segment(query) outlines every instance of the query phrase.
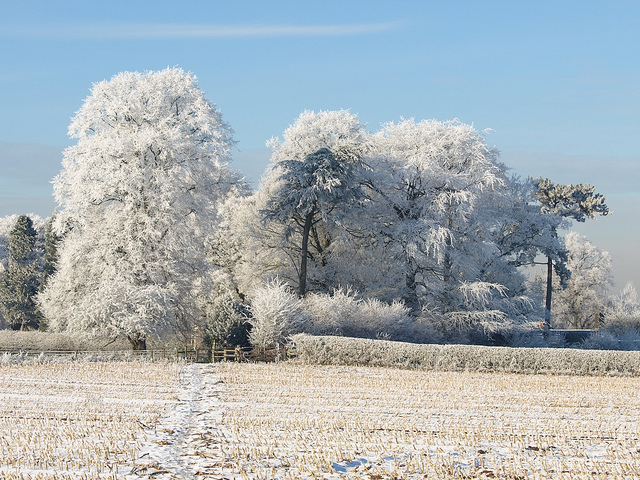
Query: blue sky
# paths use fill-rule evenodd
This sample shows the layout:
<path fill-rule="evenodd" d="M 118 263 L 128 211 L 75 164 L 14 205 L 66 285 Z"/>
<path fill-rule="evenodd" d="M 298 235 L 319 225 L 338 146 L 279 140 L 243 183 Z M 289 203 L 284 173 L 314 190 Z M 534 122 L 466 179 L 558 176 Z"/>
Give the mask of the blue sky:
<path fill-rule="evenodd" d="M 613 256 L 617 289 L 630 280 L 640 289 L 640 50 L 640 2 L 634 1 L 383 1 L 192 1 L 185 3 L 140 0 L 95 2 L 27 1 L 2 3 L 0 15 L 0 214 L 33 213 L 48 217 L 54 207 L 50 179 L 60 170 L 61 150 L 72 143 L 66 134 L 70 119 L 89 93 L 92 84 L 124 71 L 156 70 L 175 65 L 195 73 L 208 98 L 217 105 L 239 141 L 233 164 L 250 179 L 257 182 L 269 159 L 265 141 L 280 134 L 304 110 L 350 109 L 375 132 L 385 122 L 406 118 L 446 120 L 456 118 L 479 129 L 492 128 L 488 141 L 502 151 L 502 161 L 522 176 L 544 176 L 561 183 L 592 183 L 605 197 L 615 215 L 578 225 L 574 228 Z"/>

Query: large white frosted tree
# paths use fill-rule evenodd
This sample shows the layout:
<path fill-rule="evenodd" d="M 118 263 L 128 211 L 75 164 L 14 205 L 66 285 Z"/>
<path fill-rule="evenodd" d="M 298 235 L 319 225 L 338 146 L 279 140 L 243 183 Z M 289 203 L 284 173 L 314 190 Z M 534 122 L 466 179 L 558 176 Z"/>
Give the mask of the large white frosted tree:
<path fill-rule="evenodd" d="M 271 161 L 258 190 L 251 196 L 231 203 L 228 207 L 225 223 L 237 254 L 233 267 L 243 290 L 251 290 L 251 278 L 265 280 L 277 276 L 295 285 L 299 295 L 304 296 L 307 290 L 328 291 L 338 286 L 338 269 L 345 269 L 344 264 L 336 265 L 336 251 L 348 236 L 347 231 L 352 225 L 350 214 L 364 197 L 358 181 L 368 138 L 358 117 L 345 110 L 339 111 L 303 112 L 285 132 L 282 139 L 274 139 L 270 143 L 273 149 Z"/>
<path fill-rule="evenodd" d="M 369 162 L 372 172 L 368 185 L 380 222 L 378 229 L 387 237 L 388 251 L 403 268 L 403 277 L 396 280 L 397 284 L 404 283 L 403 294 L 406 304 L 458 325 L 474 325 L 485 328 L 494 328 L 507 319 L 514 304 L 522 301 L 518 289 L 504 283 L 506 279 L 519 278 L 515 268 L 502 259 L 493 235 L 501 213 L 496 208 L 506 191 L 506 179 L 503 168 L 497 161 L 497 151 L 486 144 L 484 133 L 460 122 L 416 121 L 411 119 L 388 124 L 375 137 L 376 155 Z"/>
<path fill-rule="evenodd" d="M 233 143 L 231 130 L 223 121 L 219 112 L 204 96 L 194 75 L 176 67 L 155 72 L 126 72 L 96 84 L 69 126 L 69 135 L 78 142 L 65 150 L 60 174 L 54 178 L 54 192 L 60 211 L 56 221 L 66 229 L 57 271 L 39 298 L 50 328 L 78 332 L 126 336 L 134 349 L 145 349 L 147 338 L 177 331 L 186 331 L 202 316 L 197 299 L 214 286 L 212 268 L 208 263 L 207 237 L 216 229 L 219 205 L 240 179 L 227 165 Z"/>

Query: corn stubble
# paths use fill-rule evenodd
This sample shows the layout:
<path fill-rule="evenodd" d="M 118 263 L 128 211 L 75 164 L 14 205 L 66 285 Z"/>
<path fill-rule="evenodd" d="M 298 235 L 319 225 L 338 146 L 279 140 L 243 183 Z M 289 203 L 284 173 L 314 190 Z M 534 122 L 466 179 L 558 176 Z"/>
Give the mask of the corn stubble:
<path fill-rule="evenodd" d="M 225 364 L 215 370 L 225 385 L 222 423 L 217 430 L 224 454 L 229 478 L 283 479 L 336 478 L 398 479 L 439 478 L 570 478 L 637 479 L 640 475 L 640 378 L 557 376 L 540 376 L 459 372 L 431 372 L 375 368 L 284 365 Z"/>
<path fill-rule="evenodd" d="M 0 479 L 81 479 L 85 480 L 123 478 L 119 473 L 119 467 L 132 465 L 139 455 L 139 449 L 144 440 L 143 429 L 155 425 L 169 404 L 175 400 L 179 382 L 180 365 L 116 362 L 112 363 L 81 363 L 0 365 Z"/>
<path fill-rule="evenodd" d="M 638 479 L 640 470 L 640 378 L 525 375 L 498 373 L 434 372 L 373 367 L 313 366 L 294 364 L 229 364 L 207 367 L 201 375 L 215 375 L 211 382 L 221 388 L 201 405 L 219 413 L 200 437 L 187 440 L 187 450 L 204 462 L 192 478 L 239 479 L 366 479 L 481 478 Z M 0 366 L 0 479 L 119 479 L 138 478 L 132 468 L 138 462 L 146 431 L 152 430 L 168 407 L 174 406 L 180 385 L 181 364 L 121 363 L 18 365 Z M 162 469 L 153 471 L 154 478 L 164 478 Z M 200 409 L 191 420 L 205 417 Z"/>

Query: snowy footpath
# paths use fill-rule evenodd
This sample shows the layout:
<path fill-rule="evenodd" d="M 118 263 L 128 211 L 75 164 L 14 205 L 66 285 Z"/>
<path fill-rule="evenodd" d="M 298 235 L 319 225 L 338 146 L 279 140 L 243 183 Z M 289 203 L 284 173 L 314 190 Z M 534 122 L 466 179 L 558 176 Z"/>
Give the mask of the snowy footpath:
<path fill-rule="evenodd" d="M 207 364 L 191 364 L 183 370 L 181 382 L 183 387 L 175 407 L 169 409 L 158 425 L 147 430 L 147 443 L 142 448 L 136 465 L 123 477 L 127 480 L 146 479 L 150 478 L 162 480 L 185 479 L 193 479 L 200 476 L 215 479 L 229 477 L 221 473 L 224 458 L 220 449 L 219 434 L 216 430 L 221 422 L 222 410 L 220 397 L 223 385 L 216 377 L 213 365 Z"/>

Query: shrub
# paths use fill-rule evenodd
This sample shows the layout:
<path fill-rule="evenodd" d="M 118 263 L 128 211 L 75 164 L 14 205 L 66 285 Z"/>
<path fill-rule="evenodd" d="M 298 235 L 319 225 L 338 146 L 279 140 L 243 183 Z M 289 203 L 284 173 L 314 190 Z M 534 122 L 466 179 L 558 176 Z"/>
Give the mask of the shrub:
<path fill-rule="evenodd" d="M 612 350 L 640 350 L 640 330 L 634 329 L 633 328 L 622 330 L 608 328 L 592 333 L 579 347 L 589 349 Z"/>
<path fill-rule="evenodd" d="M 249 308 L 250 314 L 249 322 L 252 327 L 248 337 L 250 342 L 254 347 L 267 348 L 276 345 L 286 343 L 290 335 L 300 332 L 308 319 L 303 307 L 303 302 L 292 292 L 286 284 L 278 280 L 274 280 L 259 288 L 253 294 Z"/>
<path fill-rule="evenodd" d="M 304 301 L 304 307 L 310 319 L 305 327 L 305 332 L 320 335 L 335 335 L 355 337 L 374 338 L 378 337 L 395 339 L 404 338 L 409 332 L 414 321 L 409 315 L 410 311 L 400 301 L 387 304 L 376 299 L 359 299 L 349 288 L 335 290 L 332 295 L 326 294 L 309 294 Z"/>

